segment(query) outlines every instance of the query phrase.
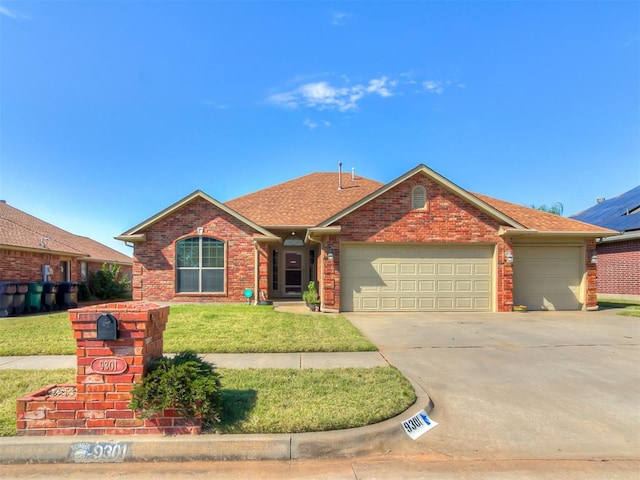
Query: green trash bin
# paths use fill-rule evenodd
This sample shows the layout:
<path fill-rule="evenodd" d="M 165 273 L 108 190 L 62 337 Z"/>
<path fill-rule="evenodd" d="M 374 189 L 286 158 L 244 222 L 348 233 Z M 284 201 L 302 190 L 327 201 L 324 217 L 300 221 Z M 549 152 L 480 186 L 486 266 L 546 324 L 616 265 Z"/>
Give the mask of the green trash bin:
<path fill-rule="evenodd" d="M 26 296 L 25 309 L 30 313 L 36 313 L 41 311 L 42 303 L 41 301 L 44 283 L 40 282 L 33 282 L 28 284 L 28 291 Z"/>

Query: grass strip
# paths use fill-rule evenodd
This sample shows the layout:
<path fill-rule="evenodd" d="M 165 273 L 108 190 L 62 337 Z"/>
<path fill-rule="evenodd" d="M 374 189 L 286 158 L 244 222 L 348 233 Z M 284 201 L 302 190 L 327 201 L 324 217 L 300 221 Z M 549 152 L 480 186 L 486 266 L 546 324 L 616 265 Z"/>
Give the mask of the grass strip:
<path fill-rule="evenodd" d="M 372 351 L 377 349 L 350 322 L 340 315 L 311 315 L 277 312 L 271 307 L 261 307 L 246 305 L 172 305 L 169 320 L 164 338 L 164 351 L 171 354 L 191 349 L 200 353 L 257 353 L 302 352 Z M 0 356 L 37 355 L 62 355 L 75 354 L 75 346 L 67 311 L 59 313 L 0 319 Z"/>
<path fill-rule="evenodd" d="M 223 399 L 223 410 L 219 432 L 224 433 L 292 433 L 352 428 L 376 423 L 392 417 L 402 412 L 415 402 L 415 392 L 410 384 L 395 367 L 376 367 L 372 368 L 317 369 L 218 369 L 222 375 Z M 16 436 L 16 398 L 51 384 L 62 383 L 71 383 L 75 381 L 75 369 L 45 371 L 25 370 L 0 370 L 0 436 Z"/>

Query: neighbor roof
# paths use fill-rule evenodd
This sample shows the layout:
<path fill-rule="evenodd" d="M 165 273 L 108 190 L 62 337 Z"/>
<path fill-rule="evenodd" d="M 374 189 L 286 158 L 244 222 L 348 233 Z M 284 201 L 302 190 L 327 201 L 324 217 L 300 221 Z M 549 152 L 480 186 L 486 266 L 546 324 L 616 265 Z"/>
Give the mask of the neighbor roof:
<path fill-rule="evenodd" d="M 480 194 L 474 193 L 473 195 L 485 202 L 522 225 L 528 229 L 541 233 L 555 233 L 559 232 L 574 233 L 587 233 L 592 235 L 602 234 L 602 236 L 613 235 L 617 233 L 609 229 L 597 226 L 557 215 L 545 212 L 532 208 L 515 204 Z"/>
<path fill-rule="evenodd" d="M 342 188 L 339 188 L 340 182 L 340 177 L 338 173 L 316 172 L 225 202 L 227 206 L 266 228 L 305 227 L 315 226 L 324 220 L 345 209 L 383 186 L 382 183 L 359 176 L 353 176 L 349 173 L 342 173 Z"/>
<path fill-rule="evenodd" d="M 44 252 L 50 252 L 82 258 L 86 258 L 91 261 L 112 262 L 124 264 L 132 264 L 132 259 L 128 256 L 89 238 L 75 235 L 39 219 L 13 207 L 4 202 L 0 202 L 0 246 L 10 249 L 17 249 Z"/>
<path fill-rule="evenodd" d="M 616 230 L 627 232 L 636 230 L 640 230 L 640 185 L 626 192 L 613 198 L 604 200 L 589 208 L 571 217 L 571 218 Z"/>

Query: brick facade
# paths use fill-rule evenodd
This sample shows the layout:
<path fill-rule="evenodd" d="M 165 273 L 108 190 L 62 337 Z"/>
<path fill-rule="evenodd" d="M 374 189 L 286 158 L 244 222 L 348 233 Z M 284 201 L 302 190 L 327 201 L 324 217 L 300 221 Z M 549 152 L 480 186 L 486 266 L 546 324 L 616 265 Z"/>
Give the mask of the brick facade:
<path fill-rule="evenodd" d="M 334 251 L 334 262 L 323 262 L 323 288 L 325 309 L 340 310 L 340 247 L 342 242 L 400 243 L 468 245 L 479 244 L 495 245 L 497 249 L 497 300 L 496 310 L 501 311 L 509 311 L 513 305 L 512 270 L 511 265 L 505 262 L 505 249 L 510 246 L 505 239 L 498 235 L 499 222 L 433 181 L 422 175 L 415 175 L 336 222 L 341 226 L 341 235 L 326 237 L 324 241 L 325 252 L 330 248 Z M 418 185 L 425 186 L 427 193 L 427 206 L 420 210 L 412 210 L 412 189 Z"/>
<path fill-rule="evenodd" d="M 620 241 L 602 242 L 597 245 L 597 291 L 602 294 L 619 295 L 635 295 L 640 296 L 640 239 L 632 239 L 624 241 Z"/>
<path fill-rule="evenodd" d="M 287 212 L 287 218 L 278 217 L 281 222 L 258 227 L 256 219 L 265 214 L 264 202 L 258 202 L 244 214 L 253 220 L 245 220 L 224 210 L 223 205 L 198 191 L 167 211 L 129 231 L 121 237 L 136 242 L 133 275 L 133 298 L 137 300 L 163 301 L 218 302 L 245 302 L 244 292 L 248 287 L 255 291 L 254 301 L 272 293 L 276 297 L 296 294 L 295 289 L 287 292 L 283 288 L 283 255 L 274 256 L 273 252 L 299 251 L 305 254 L 312 248 L 318 257 L 314 268 L 310 260 L 302 267 L 302 278 L 317 279 L 324 311 L 340 311 L 341 271 L 341 247 L 347 243 L 412 244 L 430 246 L 485 246 L 493 248 L 493 310 L 501 312 L 512 310 L 514 285 L 512 264 L 507 261 L 507 252 L 513 252 L 513 243 L 526 236 L 527 241 L 552 245 L 569 241 L 585 243 L 585 298 L 581 300 L 587 309 L 598 306 L 595 289 L 596 267 L 590 260 L 595 245 L 593 232 L 586 232 L 567 219 L 479 195 L 474 199 L 463 190 L 424 168 L 417 168 L 413 173 L 407 174 L 355 209 L 335 212 L 335 222 L 310 225 L 296 221 L 295 213 L 290 211 L 292 199 L 286 195 L 282 212 Z M 225 292 L 221 293 L 198 294 L 176 293 L 176 241 L 197 236 L 199 227 L 203 230 L 202 235 L 224 241 L 226 248 Z M 417 185 L 426 189 L 426 208 L 413 209 L 412 192 Z M 308 233 L 305 246 L 286 245 L 285 241 L 291 234 L 293 227 L 301 239 Z M 256 234 L 265 236 L 264 244 L 253 240 Z M 495 216 L 488 214 L 494 209 Z M 275 257 L 278 263 L 272 266 Z"/>
<path fill-rule="evenodd" d="M 248 288 L 255 289 L 255 266 L 256 250 L 253 239 L 255 230 L 202 198 L 196 198 L 172 215 L 161 219 L 146 230 L 146 241 L 135 244 L 132 287 L 134 300 L 205 302 L 245 302 L 244 291 Z M 225 291 L 221 293 L 176 293 L 176 242 L 184 238 L 197 237 L 199 227 L 203 227 L 203 236 L 220 240 L 225 243 Z M 268 259 L 266 250 L 260 248 L 261 275 L 260 288 L 267 287 L 266 267 Z"/>
<path fill-rule="evenodd" d="M 50 253 L 46 253 L 18 250 L 0 249 L 0 282 L 14 282 L 23 283 L 43 281 L 42 270 L 42 265 L 50 265 L 53 272 L 51 281 L 56 282 L 67 281 L 62 278 L 61 268 L 62 262 L 67 261 L 70 267 L 70 282 L 81 283 L 81 262 L 87 263 L 88 281 L 90 277 L 89 273 L 101 270 L 103 262 L 91 262 L 86 259 L 81 259 Z M 131 278 L 133 266 L 121 264 L 121 274 Z"/>

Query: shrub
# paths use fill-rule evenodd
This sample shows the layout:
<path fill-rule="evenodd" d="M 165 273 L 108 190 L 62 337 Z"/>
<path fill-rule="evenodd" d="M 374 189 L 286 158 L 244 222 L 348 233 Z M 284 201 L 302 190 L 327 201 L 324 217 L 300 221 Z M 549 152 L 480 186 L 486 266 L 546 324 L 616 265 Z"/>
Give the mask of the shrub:
<path fill-rule="evenodd" d="M 188 419 L 201 418 L 203 429 L 211 429 L 220 421 L 221 399 L 220 393 L 221 389 L 220 376 L 213 365 L 198 357 L 196 353 L 191 351 L 187 351 L 178 354 L 173 358 L 161 357 L 153 362 L 148 373 L 133 387 L 130 408 L 140 413 L 141 418 L 147 418 L 160 413 L 167 409 L 174 409 L 181 415 Z"/>
<path fill-rule="evenodd" d="M 106 299 L 123 298 L 128 292 L 130 288 L 130 283 L 127 277 L 120 273 L 120 265 L 116 264 L 108 265 L 104 263 L 101 269 L 90 274 L 90 289 L 92 294 L 99 299 L 106 300 Z"/>

